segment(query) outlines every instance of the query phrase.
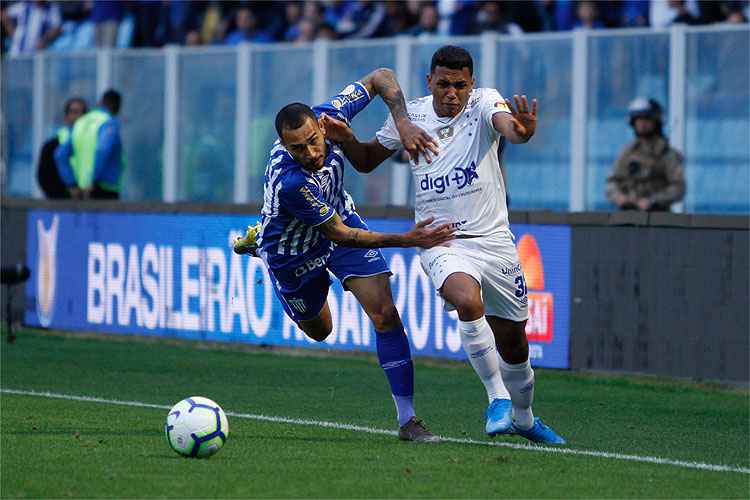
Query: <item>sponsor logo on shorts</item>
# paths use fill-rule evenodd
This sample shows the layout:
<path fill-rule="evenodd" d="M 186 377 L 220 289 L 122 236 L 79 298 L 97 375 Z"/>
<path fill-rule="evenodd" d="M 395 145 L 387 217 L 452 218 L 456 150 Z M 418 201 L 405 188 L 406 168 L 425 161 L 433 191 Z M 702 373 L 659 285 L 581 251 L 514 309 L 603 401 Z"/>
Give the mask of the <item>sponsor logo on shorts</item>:
<path fill-rule="evenodd" d="M 378 250 L 368 250 L 364 255 L 364 259 L 368 259 L 368 262 L 372 262 L 376 261 L 380 259 L 380 254 Z"/>
<path fill-rule="evenodd" d="M 504 275 L 515 275 L 521 273 L 521 264 L 519 263 L 514 266 L 510 267 L 505 267 L 501 268 L 501 273 Z"/>
<path fill-rule="evenodd" d="M 309 272 L 322 267 L 326 265 L 328 255 L 324 255 L 307 261 L 300 266 L 295 269 L 294 273 L 297 278 Z"/>
<path fill-rule="evenodd" d="M 299 298 L 292 298 L 288 299 L 289 304 L 296 310 L 301 313 L 305 313 L 306 311 L 306 305 L 303 299 Z"/>

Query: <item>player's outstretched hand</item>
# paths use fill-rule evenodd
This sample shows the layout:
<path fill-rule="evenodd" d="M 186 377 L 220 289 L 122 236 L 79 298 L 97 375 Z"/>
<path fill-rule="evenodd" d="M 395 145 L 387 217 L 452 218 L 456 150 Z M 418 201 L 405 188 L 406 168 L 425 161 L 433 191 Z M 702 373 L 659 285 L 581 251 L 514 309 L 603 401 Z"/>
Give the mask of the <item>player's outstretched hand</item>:
<path fill-rule="evenodd" d="M 534 135 L 537 121 L 537 100 L 533 99 L 530 108 L 526 95 L 519 96 L 515 94 L 513 97 L 515 105 L 506 99 L 506 103 L 512 114 L 514 131 L 521 137 L 527 140 Z"/>
<path fill-rule="evenodd" d="M 440 245 L 444 245 L 451 240 L 455 238 L 455 234 L 456 228 L 451 224 L 443 224 L 433 227 L 428 227 L 434 220 L 434 216 L 417 223 L 413 229 L 407 233 L 407 238 L 410 242 L 410 246 L 425 248 L 431 248 Z"/>
<path fill-rule="evenodd" d="M 422 155 L 428 164 L 432 162 L 432 158 L 431 154 L 437 156 L 439 152 L 438 146 L 435 140 L 423 129 L 407 119 L 403 119 L 397 126 L 403 147 L 408 153 L 411 159 L 418 165 L 420 154 Z"/>
<path fill-rule="evenodd" d="M 335 142 L 344 143 L 353 140 L 354 136 L 353 132 L 346 122 L 333 118 L 326 114 L 321 114 L 320 119 L 324 128 L 326 138 Z"/>

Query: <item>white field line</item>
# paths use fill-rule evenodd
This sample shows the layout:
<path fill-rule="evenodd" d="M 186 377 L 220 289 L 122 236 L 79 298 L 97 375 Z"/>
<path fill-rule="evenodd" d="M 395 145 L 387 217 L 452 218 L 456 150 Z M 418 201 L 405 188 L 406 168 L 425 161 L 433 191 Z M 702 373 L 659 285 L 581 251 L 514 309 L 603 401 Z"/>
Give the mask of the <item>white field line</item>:
<path fill-rule="evenodd" d="M 460 444 L 499 447 L 528 451 L 567 455 L 583 456 L 662 465 L 669 465 L 683 468 L 721 472 L 732 472 L 746 474 L 750 474 L 750 468 L 736 466 L 712 464 L 679 460 L 650 456 L 631 455 L 611 452 L 542 446 L 529 444 L 517 444 L 498 441 L 482 441 L 471 439 L 446 437 L 440 436 L 443 442 Z M 293 418 L 234 412 L 225 412 L 229 416 L 238 418 L 288 424 L 313 426 L 373 434 L 396 436 L 397 431 L 343 423 Z M 41 397 L 74 401 L 86 402 L 165 410 L 169 410 L 172 406 L 133 401 L 126 401 L 84 396 L 69 395 L 56 393 L 1 388 L 0 393 Z"/>

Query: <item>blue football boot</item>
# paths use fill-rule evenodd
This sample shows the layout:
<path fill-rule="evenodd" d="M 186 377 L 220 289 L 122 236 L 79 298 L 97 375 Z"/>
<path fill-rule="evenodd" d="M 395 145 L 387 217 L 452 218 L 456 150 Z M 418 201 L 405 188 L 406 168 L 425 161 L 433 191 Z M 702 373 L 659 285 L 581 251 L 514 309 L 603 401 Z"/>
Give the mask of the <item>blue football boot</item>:
<path fill-rule="evenodd" d="M 490 436 L 495 436 L 499 434 L 505 434 L 512 433 L 513 429 L 512 420 L 512 407 L 510 399 L 494 399 L 487 408 L 486 413 L 486 422 L 485 431 Z"/>
<path fill-rule="evenodd" d="M 514 426 L 515 432 L 519 435 L 535 443 L 551 445 L 559 445 L 566 444 L 566 441 L 552 429 L 541 421 L 540 417 L 535 417 L 533 426 L 529 430 L 524 430 Z"/>

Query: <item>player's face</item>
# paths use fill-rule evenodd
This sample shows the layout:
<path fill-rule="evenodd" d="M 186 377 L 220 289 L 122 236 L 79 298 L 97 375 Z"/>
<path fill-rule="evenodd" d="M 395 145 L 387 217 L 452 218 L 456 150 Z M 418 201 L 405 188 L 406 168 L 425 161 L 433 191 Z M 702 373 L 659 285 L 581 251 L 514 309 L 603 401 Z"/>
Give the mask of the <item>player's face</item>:
<path fill-rule="evenodd" d="M 469 69 L 465 67 L 460 70 L 451 69 L 440 66 L 436 66 L 433 72 L 428 75 L 428 86 L 433 97 L 433 106 L 437 115 L 441 117 L 455 117 L 467 104 L 474 85 L 474 79 L 470 73 Z"/>
<path fill-rule="evenodd" d="M 295 160 L 308 170 L 318 170 L 324 166 L 326 154 L 325 133 L 318 121 L 310 118 L 307 118 L 301 127 L 291 130 L 286 128 L 282 132 L 282 141 L 285 147 Z"/>

